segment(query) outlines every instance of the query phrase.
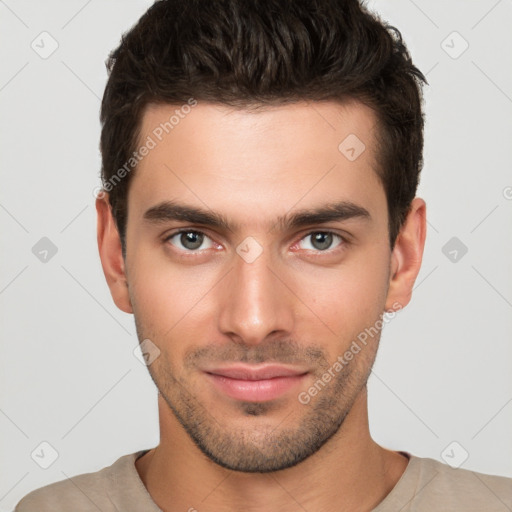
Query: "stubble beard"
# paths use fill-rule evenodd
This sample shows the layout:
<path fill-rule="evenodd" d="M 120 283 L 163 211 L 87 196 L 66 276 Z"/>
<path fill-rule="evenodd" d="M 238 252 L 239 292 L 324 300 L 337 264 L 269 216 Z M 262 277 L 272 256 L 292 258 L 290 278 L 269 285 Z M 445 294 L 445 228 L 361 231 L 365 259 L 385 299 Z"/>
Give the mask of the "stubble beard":
<path fill-rule="evenodd" d="M 301 404 L 295 394 L 281 400 L 265 402 L 251 402 L 237 401 L 233 408 L 237 415 L 245 416 L 249 425 L 254 418 L 254 426 L 242 428 L 230 425 L 229 416 L 221 413 L 204 403 L 190 391 L 189 383 L 176 377 L 175 372 L 164 354 L 148 368 L 154 382 L 171 411 L 200 451 L 218 465 L 234 471 L 250 473 L 265 473 L 277 471 L 295 466 L 314 454 L 339 432 L 357 397 L 366 385 L 375 357 L 378 340 L 374 340 L 375 347 L 365 346 L 366 354 L 358 354 L 362 359 L 354 358 L 306 404 Z M 264 419 L 285 404 L 289 407 L 290 400 L 295 401 L 290 412 L 276 424 L 275 418 Z M 326 364 L 315 373 L 315 377 L 309 385 L 313 384 L 325 374 L 327 363 L 324 359 Z"/>

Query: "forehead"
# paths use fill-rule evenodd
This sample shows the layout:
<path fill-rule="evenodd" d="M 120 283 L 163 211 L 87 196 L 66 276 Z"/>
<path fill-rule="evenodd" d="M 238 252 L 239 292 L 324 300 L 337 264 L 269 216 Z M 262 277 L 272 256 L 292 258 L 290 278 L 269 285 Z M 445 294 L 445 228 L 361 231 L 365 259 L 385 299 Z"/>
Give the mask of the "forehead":
<path fill-rule="evenodd" d="M 222 212 L 227 216 L 235 216 L 243 223 L 243 213 L 247 212 L 253 222 L 290 211 L 293 207 L 302 208 L 342 200 L 361 203 L 370 210 L 385 206 L 384 192 L 376 171 L 375 151 L 376 117 L 371 109 L 358 102 L 342 104 L 335 102 L 302 102 L 250 110 L 200 102 L 194 105 L 148 105 L 142 119 L 138 146 L 146 145 L 151 148 L 138 163 L 129 192 L 129 204 L 139 215 L 149 207 L 170 199 Z"/>

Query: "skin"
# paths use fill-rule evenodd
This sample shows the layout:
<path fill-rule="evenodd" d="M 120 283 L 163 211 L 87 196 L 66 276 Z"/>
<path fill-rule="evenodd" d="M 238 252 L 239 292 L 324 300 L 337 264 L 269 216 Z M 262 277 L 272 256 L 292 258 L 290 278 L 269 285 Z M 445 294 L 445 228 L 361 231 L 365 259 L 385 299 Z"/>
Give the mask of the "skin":
<path fill-rule="evenodd" d="M 123 311 L 134 314 L 139 340 L 149 339 L 161 353 L 148 367 L 158 390 L 161 443 L 136 462 L 137 471 L 156 504 L 164 511 L 232 512 L 242 510 L 261 512 L 308 510 L 313 511 L 371 510 L 391 491 L 407 467 L 407 457 L 377 445 L 369 435 L 366 382 L 377 352 L 379 332 L 305 405 L 298 400 L 298 393 L 311 388 L 365 329 L 374 326 L 384 312 L 407 306 L 421 263 L 426 233 L 426 208 L 424 200 L 415 198 L 393 250 L 389 247 L 387 204 L 383 186 L 377 175 L 375 147 L 376 120 L 373 112 L 361 103 L 301 102 L 251 111 L 199 102 L 139 163 L 129 190 L 125 260 L 106 196 L 97 200 L 99 248 L 103 269 L 115 303 Z M 233 400 L 214 387 L 201 369 L 208 364 L 242 361 L 255 364 L 269 361 L 292 365 L 308 372 L 300 385 L 271 401 L 261 402 Z M 277 217 L 343 200 L 357 204 L 369 211 L 369 218 L 358 217 L 293 228 L 277 225 Z M 167 200 L 220 213 L 232 224 L 231 230 L 174 220 L 149 222 L 143 214 L 152 207 Z M 174 113 L 176 105 L 150 105 L 142 118 L 141 142 Z M 367 149 L 352 162 L 337 147 L 349 134 L 356 134 Z M 263 249 L 258 258 L 248 263 L 235 250 L 248 237 L 253 237 Z M 169 239 L 181 227 L 206 234 L 197 250 L 178 236 Z M 334 232 L 324 246 L 315 244 L 315 233 Z"/>

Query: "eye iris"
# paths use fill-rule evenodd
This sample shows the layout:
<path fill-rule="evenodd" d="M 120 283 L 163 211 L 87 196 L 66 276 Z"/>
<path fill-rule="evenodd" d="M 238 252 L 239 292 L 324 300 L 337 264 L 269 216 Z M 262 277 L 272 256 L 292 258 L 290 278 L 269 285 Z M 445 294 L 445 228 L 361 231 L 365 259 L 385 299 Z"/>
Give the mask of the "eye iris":
<path fill-rule="evenodd" d="M 332 237 L 333 237 L 332 233 L 326 233 L 320 232 L 312 235 L 312 244 L 316 249 L 323 250 L 327 249 L 331 246 L 332 242 Z"/>
<path fill-rule="evenodd" d="M 193 232 L 183 232 L 180 237 L 180 241 L 183 245 L 185 247 L 189 249 L 196 249 L 201 246 L 203 240 L 203 236 L 201 233 Z"/>

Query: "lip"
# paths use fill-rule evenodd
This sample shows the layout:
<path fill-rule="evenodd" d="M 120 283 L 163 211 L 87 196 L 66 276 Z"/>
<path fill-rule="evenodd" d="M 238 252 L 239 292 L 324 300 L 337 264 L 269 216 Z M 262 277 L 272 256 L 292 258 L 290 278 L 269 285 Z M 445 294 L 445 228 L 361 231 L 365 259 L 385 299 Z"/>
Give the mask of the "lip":
<path fill-rule="evenodd" d="M 269 401 L 277 398 L 302 382 L 308 372 L 306 370 L 277 365 L 253 366 L 238 364 L 233 366 L 204 370 L 205 374 L 216 388 L 231 398 L 248 401 Z"/>

